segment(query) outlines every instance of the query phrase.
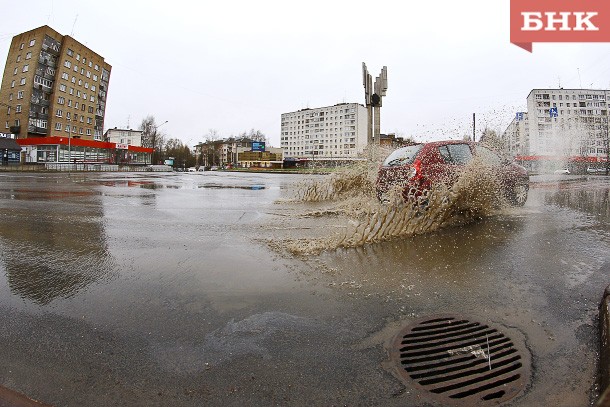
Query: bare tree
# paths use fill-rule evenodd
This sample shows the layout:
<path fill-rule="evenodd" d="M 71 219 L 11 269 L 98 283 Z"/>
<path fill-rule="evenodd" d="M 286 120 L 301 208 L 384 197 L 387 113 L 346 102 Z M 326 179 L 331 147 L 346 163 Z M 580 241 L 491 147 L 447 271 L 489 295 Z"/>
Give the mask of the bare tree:
<path fill-rule="evenodd" d="M 153 148 L 152 160 L 152 164 L 156 163 L 161 156 L 162 151 L 165 143 L 165 135 L 159 131 L 154 116 L 150 115 L 143 119 L 141 123 L 139 128 L 142 132 L 142 147 Z"/>
<path fill-rule="evenodd" d="M 207 134 L 205 137 L 206 141 L 214 141 L 219 139 L 219 135 L 217 130 L 212 128 L 210 129 L 209 129 Z"/>
<path fill-rule="evenodd" d="M 256 130 L 252 128 L 247 134 L 244 130 L 244 132 L 239 134 L 241 138 L 248 138 L 253 141 L 266 142 L 267 142 L 267 137 L 260 130 Z"/>

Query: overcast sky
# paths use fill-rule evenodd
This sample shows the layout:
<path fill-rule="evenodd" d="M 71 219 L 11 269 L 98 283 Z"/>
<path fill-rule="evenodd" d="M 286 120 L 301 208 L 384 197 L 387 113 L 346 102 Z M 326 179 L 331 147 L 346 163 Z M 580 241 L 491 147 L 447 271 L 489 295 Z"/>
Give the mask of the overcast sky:
<path fill-rule="evenodd" d="M 253 129 L 261 130 L 275 147 L 280 145 L 280 114 L 306 108 L 322 107 L 344 102 L 364 103 L 361 63 L 365 61 L 374 79 L 385 64 L 388 68 L 388 89 L 381 111 L 381 132 L 392 132 L 422 140 L 457 138 L 472 132 L 472 113 L 477 113 L 477 130 L 486 126 L 503 131 L 516 111 L 525 109 L 525 100 L 532 88 L 610 88 L 610 44 L 535 44 L 532 55 L 509 42 L 509 0 L 368 1 L 350 0 L 272 1 L 268 0 L 134 1 L 35 0 L 19 1 L 0 0 L 4 16 L 0 32 L 0 67 L 3 71 L 12 36 L 46 24 L 65 35 L 70 35 L 104 57 L 112 67 L 104 127 L 137 128 L 147 114 L 155 117 L 169 137 L 179 138 L 191 146 L 204 139 L 212 128 L 223 138 Z"/>

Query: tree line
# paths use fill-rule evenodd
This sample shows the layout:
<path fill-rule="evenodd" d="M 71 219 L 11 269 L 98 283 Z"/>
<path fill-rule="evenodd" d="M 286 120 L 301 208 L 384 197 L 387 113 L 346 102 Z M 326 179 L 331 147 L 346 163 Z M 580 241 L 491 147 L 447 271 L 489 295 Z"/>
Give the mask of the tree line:
<path fill-rule="evenodd" d="M 157 124 L 155 117 L 149 114 L 141 123 L 139 128 L 142 132 L 142 147 L 153 148 L 152 159 L 152 164 L 162 164 L 167 159 L 173 158 L 175 168 L 184 168 L 193 167 L 202 163 L 202 157 L 197 157 L 196 153 L 186 144 L 179 139 L 171 137 L 160 128 L 163 124 Z M 245 131 L 239 134 L 236 138 L 248 138 L 254 141 L 267 141 L 267 137 L 259 130 L 251 129 L 249 132 Z M 202 137 L 206 143 L 222 140 L 217 130 L 213 129 L 209 129 L 206 135 Z M 228 138 L 235 138 L 233 135 Z"/>

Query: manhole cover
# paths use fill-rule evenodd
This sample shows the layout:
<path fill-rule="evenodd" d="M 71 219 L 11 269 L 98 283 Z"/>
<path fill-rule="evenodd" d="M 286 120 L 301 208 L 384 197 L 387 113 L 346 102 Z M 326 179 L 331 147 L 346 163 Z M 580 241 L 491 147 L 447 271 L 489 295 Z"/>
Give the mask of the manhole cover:
<path fill-rule="evenodd" d="M 470 320 L 454 315 L 442 315 L 419 320 L 404 329 L 396 338 L 390 352 L 393 361 L 397 362 L 399 375 L 408 382 L 428 392 L 444 405 L 463 406 L 474 406 L 497 405 L 513 398 L 525 388 L 530 376 L 530 357 L 521 334 L 515 334 L 513 339 L 501 332 L 507 328 L 500 328 Z"/>

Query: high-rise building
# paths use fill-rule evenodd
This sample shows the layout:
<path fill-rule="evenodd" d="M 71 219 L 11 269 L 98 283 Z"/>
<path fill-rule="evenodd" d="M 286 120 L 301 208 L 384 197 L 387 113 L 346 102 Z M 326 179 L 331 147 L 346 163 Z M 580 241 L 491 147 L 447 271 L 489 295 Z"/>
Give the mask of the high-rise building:
<path fill-rule="evenodd" d="M 363 151 L 367 144 L 367 108 L 359 103 L 342 103 L 333 106 L 310 109 L 304 109 L 294 112 L 281 114 L 281 146 L 285 157 L 305 159 L 319 158 L 332 159 L 355 158 Z"/>
<path fill-rule="evenodd" d="M 585 159 L 592 162 L 602 161 L 608 157 L 608 144 L 609 138 L 608 129 L 608 99 L 610 95 L 610 90 L 580 89 L 532 89 L 527 98 L 527 111 L 517 113 L 515 117 L 504 133 L 503 137 L 507 147 L 513 155 L 545 158 L 560 157 Z"/>
<path fill-rule="evenodd" d="M 111 66 L 105 62 L 103 57 L 71 37 L 59 33 L 46 25 L 13 37 L 8 54 L 0 91 L 0 131 L 17 134 L 19 139 L 55 136 L 101 141 L 103 137 L 104 118 Z"/>

